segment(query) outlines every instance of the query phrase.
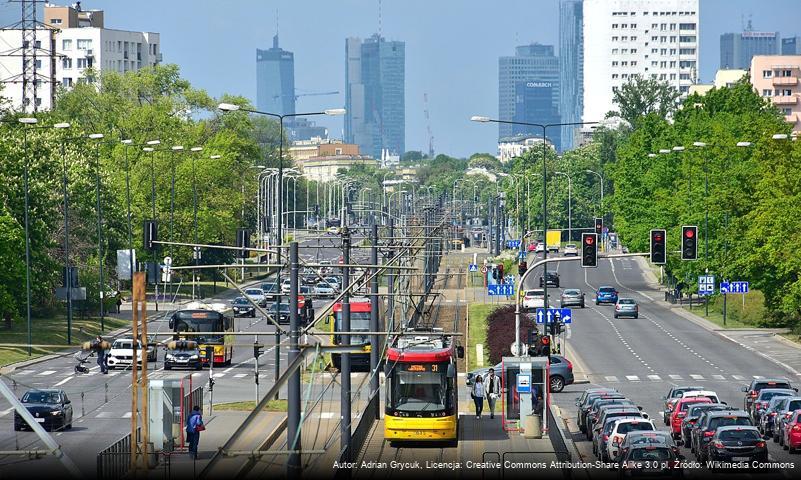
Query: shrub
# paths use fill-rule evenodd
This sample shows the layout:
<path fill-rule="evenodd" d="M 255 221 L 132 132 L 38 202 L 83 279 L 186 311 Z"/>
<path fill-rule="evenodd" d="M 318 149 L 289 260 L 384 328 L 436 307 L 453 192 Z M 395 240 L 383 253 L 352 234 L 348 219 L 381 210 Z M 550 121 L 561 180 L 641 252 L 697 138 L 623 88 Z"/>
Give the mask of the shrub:
<path fill-rule="evenodd" d="M 514 330 L 515 322 L 515 305 L 506 305 L 496 308 L 487 318 L 488 327 L 487 340 L 487 347 L 489 351 L 489 357 L 490 365 L 494 365 L 500 362 L 503 356 L 511 356 L 511 346 L 515 340 L 515 334 Z M 521 343 L 526 343 L 529 328 L 531 328 L 529 321 L 524 315 L 521 320 L 520 333 Z"/>

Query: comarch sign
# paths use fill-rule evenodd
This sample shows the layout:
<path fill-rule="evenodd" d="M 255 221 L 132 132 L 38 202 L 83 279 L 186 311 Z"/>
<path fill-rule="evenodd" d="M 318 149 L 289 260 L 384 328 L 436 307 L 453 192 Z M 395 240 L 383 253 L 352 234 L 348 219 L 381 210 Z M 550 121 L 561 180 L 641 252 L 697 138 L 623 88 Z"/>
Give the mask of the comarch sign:
<path fill-rule="evenodd" d="M 552 88 L 552 82 L 527 82 L 525 87 L 532 88 Z"/>

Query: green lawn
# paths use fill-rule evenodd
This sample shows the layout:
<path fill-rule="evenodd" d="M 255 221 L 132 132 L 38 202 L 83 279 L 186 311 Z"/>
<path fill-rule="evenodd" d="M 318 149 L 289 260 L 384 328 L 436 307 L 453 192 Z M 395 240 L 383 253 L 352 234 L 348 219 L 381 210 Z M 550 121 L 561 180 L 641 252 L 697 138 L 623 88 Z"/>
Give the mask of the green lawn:
<path fill-rule="evenodd" d="M 468 355 L 468 372 L 479 368 L 476 359 L 476 351 L 475 346 L 478 344 L 484 344 L 483 355 L 483 366 L 489 366 L 489 352 L 487 346 L 487 316 L 498 306 L 496 305 L 477 303 L 470 303 L 469 307 Z"/>
<path fill-rule="evenodd" d="M 239 401 L 241 402 L 218 403 L 213 405 L 215 410 L 226 411 L 252 411 L 256 406 L 255 401 Z M 287 400 L 270 400 L 263 410 L 264 411 L 279 412 L 287 412 Z"/>
<path fill-rule="evenodd" d="M 27 347 L 27 323 L 23 320 L 16 320 L 13 324 L 11 330 L 0 329 L 0 344 L 17 344 L 21 346 L 0 346 L 0 367 L 63 350 L 76 349 L 80 343 L 92 339 L 100 333 L 100 324 L 98 318 L 82 319 L 84 320 L 73 319 L 72 332 L 72 345 L 67 345 L 66 317 L 60 316 L 50 319 L 32 319 L 32 341 L 34 345 L 56 345 L 64 347 L 44 347 L 32 349 L 33 356 L 28 356 Z M 130 321 L 105 317 L 105 330 L 106 334 L 111 331 L 130 324 Z"/>
<path fill-rule="evenodd" d="M 727 319 L 725 327 L 723 324 L 723 297 L 720 295 L 715 296 L 709 306 L 709 317 L 704 316 L 705 311 L 703 305 L 693 307 L 692 312 L 724 328 L 756 328 L 763 326 L 762 323 L 766 316 L 767 312 L 764 306 L 764 295 L 759 291 L 753 290 L 745 295 L 745 302 L 743 305 L 743 295 L 739 294 L 732 294 L 727 296 Z"/>

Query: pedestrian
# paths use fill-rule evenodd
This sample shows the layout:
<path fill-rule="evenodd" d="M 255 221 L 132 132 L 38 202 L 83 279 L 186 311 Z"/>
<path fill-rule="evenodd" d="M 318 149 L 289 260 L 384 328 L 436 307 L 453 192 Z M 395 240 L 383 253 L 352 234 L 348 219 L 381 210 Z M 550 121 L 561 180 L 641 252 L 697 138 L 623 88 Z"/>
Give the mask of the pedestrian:
<path fill-rule="evenodd" d="M 121 294 L 118 292 L 116 296 L 116 302 L 117 312 L 118 314 L 121 313 L 121 309 L 122 301 Z"/>
<path fill-rule="evenodd" d="M 476 418 L 480 420 L 483 409 L 484 397 L 484 386 L 483 379 L 481 375 L 477 375 L 476 379 L 475 379 L 471 393 L 471 396 L 474 401 L 476 410 Z"/>
<path fill-rule="evenodd" d="M 103 339 L 99 334 L 94 341 L 95 347 L 97 350 L 97 363 L 100 368 L 102 374 L 108 374 L 107 354 L 103 346 Z"/>
<path fill-rule="evenodd" d="M 496 376 L 493 368 L 489 368 L 489 373 L 485 382 L 485 397 L 486 397 L 490 412 L 490 419 L 494 419 L 494 414 L 496 401 L 500 393 L 500 378 Z"/>
<path fill-rule="evenodd" d="M 205 427 L 203 423 L 201 411 L 199 406 L 195 405 L 187 419 L 186 424 L 186 430 L 189 453 L 193 459 L 197 459 L 197 450 L 200 436 L 200 432 L 205 430 Z"/>

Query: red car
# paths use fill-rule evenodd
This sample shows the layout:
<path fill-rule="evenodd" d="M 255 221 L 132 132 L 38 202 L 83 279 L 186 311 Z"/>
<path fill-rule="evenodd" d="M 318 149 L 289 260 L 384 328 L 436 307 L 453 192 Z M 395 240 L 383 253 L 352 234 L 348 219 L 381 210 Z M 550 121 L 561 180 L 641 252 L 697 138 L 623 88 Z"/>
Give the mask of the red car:
<path fill-rule="evenodd" d="M 681 398 L 676 402 L 671 414 L 670 423 L 673 438 L 680 442 L 681 439 L 681 428 L 682 420 L 687 414 L 690 405 L 702 403 L 714 403 L 708 397 L 688 397 L 686 398 Z"/>
<path fill-rule="evenodd" d="M 795 453 L 797 449 L 801 448 L 801 410 L 797 410 L 793 412 L 792 416 L 786 425 L 784 431 L 784 437 L 783 442 L 784 448 L 789 450 L 790 453 Z"/>
<path fill-rule="evenodd" d="M 528 252 L 534 252 L 536 248 L 537 243 L 536 242 L 533 242 L 529 243 L 527 248 Z"/>

